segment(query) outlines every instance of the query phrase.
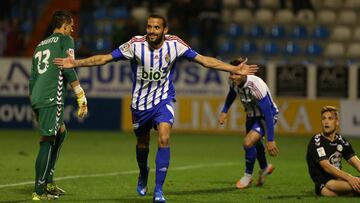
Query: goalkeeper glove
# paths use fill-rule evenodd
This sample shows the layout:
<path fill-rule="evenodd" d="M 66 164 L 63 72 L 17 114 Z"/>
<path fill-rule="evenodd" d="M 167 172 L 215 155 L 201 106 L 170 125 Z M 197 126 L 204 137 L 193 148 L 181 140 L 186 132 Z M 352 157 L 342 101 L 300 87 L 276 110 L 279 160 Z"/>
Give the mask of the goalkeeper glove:
<path fill-rule="evenodd" d="M 74 90 L 77 98 L 78 110 L 77 115 L 79 118 L 83 118 L 87 115 L 88 111 L 87 104 L 87 100 L 84 92 L 80 85 L 79 85 L 74 88 Z"/>

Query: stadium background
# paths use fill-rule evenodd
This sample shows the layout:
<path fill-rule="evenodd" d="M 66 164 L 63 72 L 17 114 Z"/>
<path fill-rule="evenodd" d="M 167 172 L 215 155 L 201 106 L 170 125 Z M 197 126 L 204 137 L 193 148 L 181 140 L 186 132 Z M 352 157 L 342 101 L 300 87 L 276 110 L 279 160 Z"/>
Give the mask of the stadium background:
<path fill-rule="evenodd" d="M 250 63 L 258 63 L 261 67 L 259 75 L 267 82 L 280 109 L 280 115 L 276 130 L 276 141 L 280 151 L 277 157 L 269 157 L 269 161 L 277 168 L 262 188 L 253 187 L 246 190 L 235 190 L 235 181 L 243 174 L 244 162 L 242 144 L 244 116 L 239 102 L 234 102 L 226 127 L 217 126 L 217 117 L 227 92 L 227 74 L 206 69 L 185 61 L 180 61 L 176 70 L 175 85 L 177 96 L 175 125 L 171 140 L 172 159 L 165 187 L 168 202 L 276 202 L 358 202 L 358 198 L 319 198 L 314 195 L 313 185 L 307 173 L 305 161 L 306 147 L 311 135 L 319 131 L 319 108 L 325 104 L 338 106 L 341 111 L 341 131 L 351 142 L 355 150 L 360 149 L 360 103 L 359 63 L 360 47 L 360 1 L 356 0 L 197 0 L 142 1 L 138 0 L 32 0 L 5 0 L 0 2 L 0 202 L 27 202 L 33 189 L 34 163 L 38 147 L 38 133 L 33 125 L 28 97 L 28 82 L 32 53 L 37 43 L 49 33 L 47 25 L 54 10 L 67 9 L 75 15 L 75 30 L 76 56 L 80 58 L 100 53 L 108 53 L 135 34 L 145 34 L 145 20 L 148 13 L 157 12 L 168 17 L 170 32 L 178 35 L 197 51 L 226 60 L 242 55 L 248 57 Z M 132 133 L 129 105 L 131 83 L 129 62 L 117 62 L 101 67 L 77 69 L 83 88 L 87 91 L 90 114 L 85 120 L 77 120 L 76 115 L 76 104 L 73 97 L 67 100 L 65 110 L 65 121 L 69 130 L 69 135 L 62 149 L 55 180 L 70 193 L 60 198 L 68 202 L 151 202 L 152 193 L 142 199 L 137 196 L 134 189 L 138 174 L 134 151 L 135 141 Z M 156 139 L 152 138 L 149 167 L 154 168 Z M 348 164 L 344 164 L 344 170 L 357 174 Z M 150 183 L 153 183 L 154 174 L 150 173 Z"/>
<path fill-rule="evenodd" d="M 28 93 L 27 82 L 30 70 L 32 52 L 37 43 L 49 33 L 47 25 L 51 21 L 49 17 L 55 9 L 67 9 L 74 13 L 75 27 L 76 56 L 80 58 L 100 53 L 108 53 L 137 34 L 145 34 L 145 25 L 147 14 L 154 12 L 168 17 L 170 32 L 179 35 L 194 49 L 200 52 L 226 60 L 239 56 L 249 57 L 249 63 L 255 63 L 261 66 L 260 76 L 267 82 L 279 106 L 281 116 L 276 130 L 277 134 L 296 135 L 311 135 L 319 130 L 318 111 L 323 104 L 332 104 L 340 107 L 342 116 L 341 129 L 343 134 L 357 136 L 360 128 L 359 79 L 360 31 L 359 16 L 360 2 L 355 0 L 326 0 L 301 1 L 277 0 L 251 1 L 229 0 L 193 1 L 189 0 L 157 1 L 118 1 L 114 0 L 90 1 L 63 1 L 47 0 L 27 1 L 2 1 L 0 16 L 0 128 L 32 129 L 31 110 L 27 97 Z M 236 103 L 231 109 L 229 123 L 220 129 L 216 121 L 227 91 L 227 74 L 205 69 L 186 61 L 181 61 L 176 69 L 175 86 L 177 91 L 176 118 L 175 130 L 189 132 L 205 131 L 210 132 L 235 132 L 243 129 L 244 115 L 240 106 Z M 79 78 L 89 97 L 90 116 L 82 121 L 76 119 L 73 99 L 69 100 L 65 113 L 65 119 L 71 129 L 87 129 L 131 131 L 131 124 L 129 108 L 129 96 L 131 85 L 129 62 L 107 64 L 108 68 L 77 69 Z"/>

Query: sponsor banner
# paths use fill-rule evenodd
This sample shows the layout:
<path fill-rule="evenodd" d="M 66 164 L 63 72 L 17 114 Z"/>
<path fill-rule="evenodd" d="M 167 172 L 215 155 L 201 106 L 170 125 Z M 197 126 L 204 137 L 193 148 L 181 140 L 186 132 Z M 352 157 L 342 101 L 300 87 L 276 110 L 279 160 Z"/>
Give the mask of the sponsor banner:
<path fill-rule="evenodd" d="M 303 65 L 283 65 L 277 67 L 276 72 L 277 77 L 276 82 L 276 91 L 278 96 L 299 96 L 306 97 L 307 95 L 307 67 Z"/>
<path fill-rule="evenodd" d="M 121 99 L 88 99 L 89 115 L 84 119 L 79 119 L 77 116 L 77 107 L 76 100 L 70 98 L 65 102 L 64 115 L 64 119 L 66 126 L 70 129 L 85 129 L 90 130 L 94 129 L 99 130 L 119 130 L 121 121 Z M 32 110 L 28 98 L 24 97 L 0 97 L 0 129 L 26 129 L 33 128 L 35 125 L 32 118 Z"/>
<path fill-rule="evenodd" d="M 235 101 L 232 105 L 228 113 L 228 118 L 226 124 L 222 126 L 218 126 L 218 117 L 222 108 L 225 97 L 193 97 L 179 96 L 176 103 L 174 104 L 175 118 L 175 123 L 173 127 L 174 131 L 198 132 L 231 133 L 239 133 L 243 134 L 245 131 L 245 123 L 246 115 L 243 110 L 241 103 L 239 101 Z M 312 135 L 321 131 L 320 114 L 321 108 L 326 105 L 331 105 L 339 107 L 340 103 L 336 100 L 312 100 L 290 99 L 277 99 L 276 102 L 280 111 L 279 117 L 276 127 L 276 134 L 285 135 Z M 130 104 L 130 98 L 124 98 L 123 107 L 123 121 L 122 125 L 124 130 L 132 130 L 131 120 L 131 116 L 129 108 Z"/>
<path fill-rule="evenodd" d="M 360 137 L 360 102 L 358 101 L 354 101 L 342 100 L 341 103 L 340 120 L 341 118 L 341 130 L 342 134 L 351 136 L 355 136 Z"/>
<path fill-rule="evenodd" d="M 118 61 L 103 66 L 87 68 L 77 68 L 78 77 L 88 97 L 103 98 L 119 98 L 131 94 L 132 82 L 132 73 L 129 61 Z M 222 95 L 226 94 L 228 89 L 227 85 L 228 77 L 228 73 L 209 69 L 201 67 L 195 63 L 190 62 L 183 60 L 176 62 L 174 78 L 173 78 L 176 90 L 178 94 L 187 95 Z M 17 96 L 24 97 L 28 95 L 28 80 L 30 75 L 31 65 L 31 59 L 21 58 L 0 58 L 0 96 Z M 151 73 L 143 73 L 147 74 Z"/>
<path fill-rule="evenodd" d="M 345 98 L 349 97 L 348 96 L 348 84 L 349 80 L 348 73 L 348 67 L 346 66 L 330 66 L 332 67 L 324 66 L 319 66 L 317 69 L 317 96 L 320 97 L 330 97 L 335 98 L 333 97 L 341 98 L 339 97 Z"/>

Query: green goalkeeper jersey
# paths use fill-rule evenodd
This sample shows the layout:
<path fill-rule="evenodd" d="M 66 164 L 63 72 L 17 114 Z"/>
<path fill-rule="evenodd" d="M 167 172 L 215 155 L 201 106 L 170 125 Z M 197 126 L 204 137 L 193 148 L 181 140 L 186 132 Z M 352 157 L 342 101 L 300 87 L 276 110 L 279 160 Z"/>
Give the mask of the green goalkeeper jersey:
<path fill-rule="evenodd" d="M 72 69 L 60 70 L 53 62 L 54 58 L 63 58 L 67 57 L 67 51 L 72 56 L 74 56 L 74 43 L 71 37 L 59 33 L 55 33 L 50 36 L 38 44 L 35 50 L 32 60 L 31 74 L 29 82 L 30 98 L 31 104 L 34 109 L 52 106 L 55 105 L 64 105 L 67 84 L 77 80 L 76 72 Z"/>

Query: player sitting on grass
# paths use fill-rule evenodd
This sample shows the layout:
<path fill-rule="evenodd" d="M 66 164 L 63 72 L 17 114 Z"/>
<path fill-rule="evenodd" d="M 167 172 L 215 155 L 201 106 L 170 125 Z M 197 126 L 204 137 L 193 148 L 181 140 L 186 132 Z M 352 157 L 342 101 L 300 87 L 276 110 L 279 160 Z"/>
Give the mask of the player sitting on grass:
<path fill-rule="evenodd" d="M 321 111 L 321 120 L 322 132 L 315 135 L 308 144 L 307 155 L 306 157 L 308 166 L 308 170 L 311 178 L 315 184 L 315 194 L 323 196 L 358 195 L 360 194 L 360 178 L 352 175 L 342 170 L 342 166 L 341 162 L 342 158 L 345 158 L 349 164 L 355 168 L 360 173 L 360 161 L 356 155 L 350 143 L 341 135 L 336 132 L 339 125 L 339 114 L 337 108 L 332 106 L 324 106 Z"/>
<path fill-rule="evenodd" d="M 268 87 L 262 79 L 253 75 L 241 75 L 230 73 L 229 80 L 230 89 L 228 94 L 222 111 L 219 117 L 219 124 L 223 125 L 226 120 L 228 110 L 238 95 L 247 115 L 246 120 L 246 131 L 247 135 L 245 136 L 243 146 L 245 151 L 246 165 L 245 175 L 236 183 L 236 187 L 240 189 L 250 187 L 253 179 L 253 169 L 257 158 L 260 166 L 259 177 L 257 182 L 257 186 L 263 185 L 265 181 L 265 177 L 269 174 L 271 174 L 274 169 L 272 165 L 267 163 L 264 146 L 261 140 L 264 136 L 266 132 L 267 136 L 267 149 L 270 155 L 273 156 L 277 155 L 278 151 L 274 138 L 274 126 L 276 122 L 278 111 L 276 104 L 273 101 Z M 233 65 L 237 65 L 245 61 L 241 58 L 229 62 Z"/>

